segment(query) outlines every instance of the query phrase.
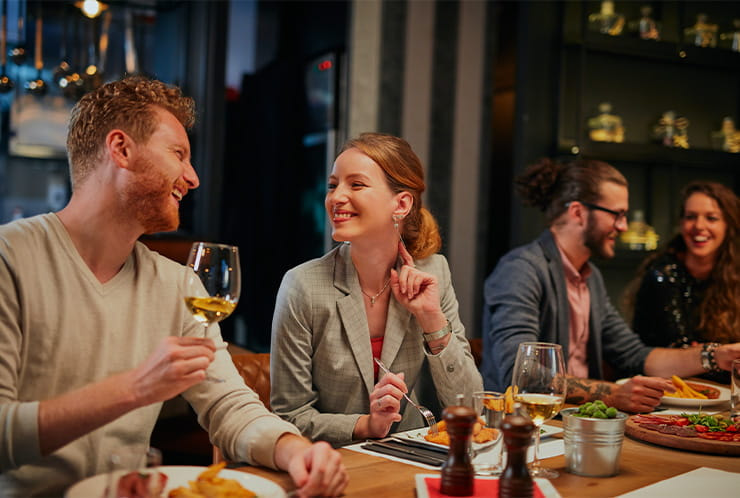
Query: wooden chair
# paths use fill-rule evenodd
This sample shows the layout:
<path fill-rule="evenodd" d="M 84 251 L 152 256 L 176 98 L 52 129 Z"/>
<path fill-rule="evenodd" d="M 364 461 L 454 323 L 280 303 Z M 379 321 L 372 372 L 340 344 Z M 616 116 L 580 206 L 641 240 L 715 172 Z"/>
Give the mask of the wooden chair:
<path fill-rule="evenodd" d="M 246 385 L 256 392 L 267 409 L 270 410 L 270 353 L 241 353 L 232 355 L 232 360 L 237 370 L 244 380 Z"/>
<path fill-rule="evenodd" d="M 262 402 L 269 411 L 270 409 L 270 353 L 254 353 L 248 352 L 242 353 L 232 354 L 231 358 L 237 370 L 244 380 L 246 385 L 256 392 Z M 213 445 L 213 463 L 218 463 L 225 460 L 218 447 Z"/>

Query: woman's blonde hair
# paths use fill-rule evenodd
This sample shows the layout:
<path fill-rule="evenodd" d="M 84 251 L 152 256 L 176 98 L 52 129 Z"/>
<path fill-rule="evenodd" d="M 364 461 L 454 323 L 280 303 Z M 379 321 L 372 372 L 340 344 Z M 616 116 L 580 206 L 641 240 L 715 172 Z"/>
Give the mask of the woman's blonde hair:
<path fill-rule="evenodd" d="M 346 142 L 342 148 L 341 152 L 354 147 L 370 158 L 384 171 L 389 188 L 395 193 L 408 192 L 413 196 L 413 207 L 404 219 L 402 237 L 411 256 L 415 259 L 423 259 L 437 252 L 441 246 L 441 239 L 436 221 L 430 212 L 422 206 L 421 196 L 425 189 L 424 174 L 421 162 L 407 141 L 391 135 L 378 133 L 362 133 L 361 135 Z"/>

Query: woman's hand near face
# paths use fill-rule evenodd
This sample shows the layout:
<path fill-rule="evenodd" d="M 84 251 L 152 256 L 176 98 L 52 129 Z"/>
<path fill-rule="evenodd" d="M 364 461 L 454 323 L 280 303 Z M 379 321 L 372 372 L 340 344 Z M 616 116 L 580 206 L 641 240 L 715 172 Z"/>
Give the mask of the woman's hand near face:
<path fill-rule="evenodd" d="M 391 288 L 395 298 L 401 305 L 417 317 L 420 322 L 428 315 L 441 315 L 439 286 L 436 276 L 426 273 L 415 268 L 413 259 L 406 249 L 405 245 L 399 241 L 399 255 L 403 263 L 400 270 L 391 269 Z"/>

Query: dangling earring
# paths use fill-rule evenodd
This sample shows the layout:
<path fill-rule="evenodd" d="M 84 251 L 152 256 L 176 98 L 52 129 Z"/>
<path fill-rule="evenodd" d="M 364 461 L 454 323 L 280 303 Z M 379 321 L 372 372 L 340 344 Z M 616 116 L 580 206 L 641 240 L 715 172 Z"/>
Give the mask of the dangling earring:
<path fill-rule="evenodd" d="M 394 228 L 398 233 L 399 229 L 399 222 L 402 218 L 403 220 L 403 215 L 395 214 L 394 215 L 393 213 L 392 218 L 394 222 Z"/>

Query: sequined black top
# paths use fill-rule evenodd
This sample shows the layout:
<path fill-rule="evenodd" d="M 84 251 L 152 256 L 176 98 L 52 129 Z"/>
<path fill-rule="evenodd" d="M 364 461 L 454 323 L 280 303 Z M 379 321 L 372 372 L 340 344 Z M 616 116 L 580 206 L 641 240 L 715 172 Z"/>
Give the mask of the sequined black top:
<path fill-rule="evenodd" d="M 633 328 L 647 345 L 658 347 L 684 348 L 707 341 L 697 329 L 699 322 L 699 306 L 711 280 L 699 280 L 690 275 L 683 263 L 679 261 L 675 254 L 667 253 L 657 259 L 648 267 L 636 296 L 634 315 Z M 727 383 L 726 371 L 718 374 L 706 374 L 701 377 Z"/>

